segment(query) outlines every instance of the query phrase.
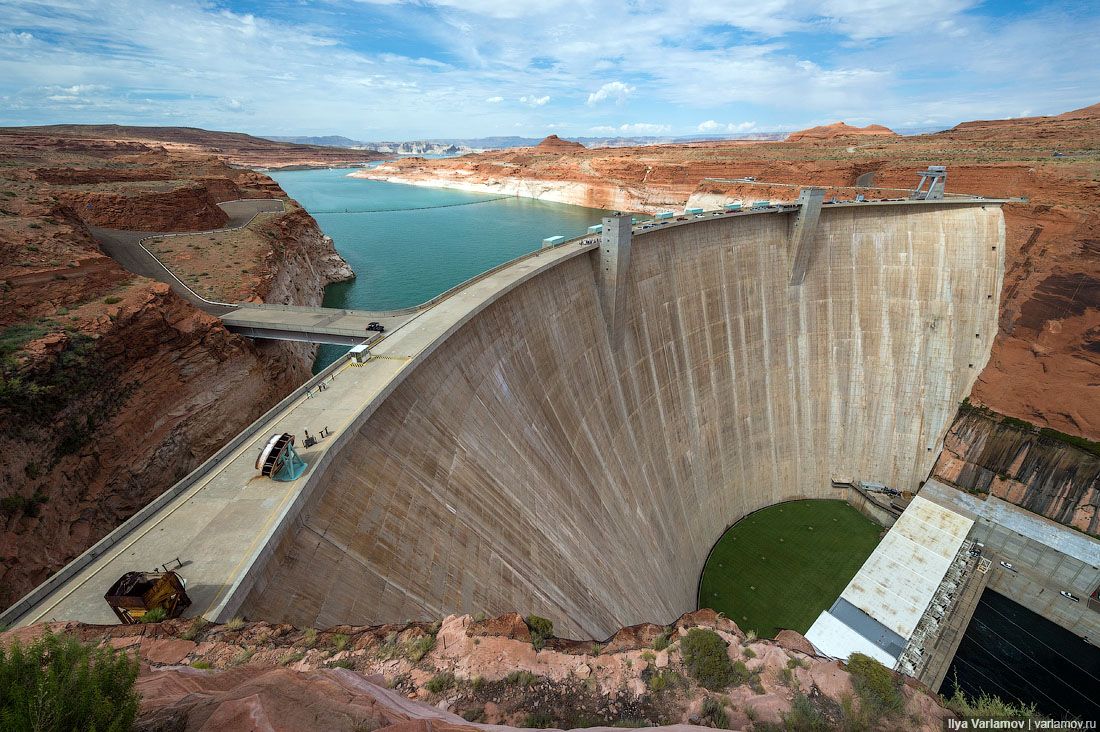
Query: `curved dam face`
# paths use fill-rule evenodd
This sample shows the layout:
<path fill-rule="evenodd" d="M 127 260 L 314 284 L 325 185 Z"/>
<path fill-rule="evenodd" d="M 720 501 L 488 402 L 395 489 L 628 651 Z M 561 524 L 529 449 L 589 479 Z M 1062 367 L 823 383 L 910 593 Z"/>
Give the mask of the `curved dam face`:
<path fill-rule="evenodd" d="M 824 206 L 804 284 L 789 287 L 791 213 L 716 218 L 648 232 L 633 238 L 621 343 L 610 340 L 597 285 L 598 252 L 584 252 L 520 284 L 453 332 L 392 392 L 327 466 L 315 491 L 268 560 L 240 611 L 246 615 L 313 626 L 439 617 L 448 612 L 530 612 L 550 618 L 564 633 L 603 638 L 619 627 L 644 621 L 665 622 L 694 607 L 698 578 L 710 548 L 726 527 L 756 508 L 794 498 L 835 497 L 830 478 L 850 476 L 915 490 L 931 468 L 950 420 L 984 365 L 995 334 L 1004 250 L 1003 218 L 998 204 Z"/>

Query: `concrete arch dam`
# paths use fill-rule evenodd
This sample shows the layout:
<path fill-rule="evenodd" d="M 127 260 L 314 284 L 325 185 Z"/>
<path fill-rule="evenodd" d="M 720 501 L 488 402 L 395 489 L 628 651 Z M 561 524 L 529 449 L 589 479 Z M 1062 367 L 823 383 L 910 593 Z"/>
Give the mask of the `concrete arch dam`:
<path fill-rule="evenodd" d="M 697 579 L 711 545 L 728 525 L 757 508 L 787 499 L 831 496 L 830 478 L 852 476 L 915 490 L 933 464 L 949 422 L 988 358 L 996 330 L 1004 251 L 1004 227 L 999 201 L 967 200 L 823 206 L 807 240 L 808 258 L 799 253 L 799 214 L 789 211 L 710 217 L 638 233 L 610 271 L 599 247 L 587 246 L 528 277 L 449 329 L 313 472 L 311 489 L 251 569 L 253 577 L 235 610 L 243 615 L 315 626 L 438 617 L 449 611 L 531 612 L 551 618 L 560 631 L 597 638 L 642 621 L 666 622 L 694 606 Z M 798 261 L 805 268 L 801 285 L 790 285 Z"/>

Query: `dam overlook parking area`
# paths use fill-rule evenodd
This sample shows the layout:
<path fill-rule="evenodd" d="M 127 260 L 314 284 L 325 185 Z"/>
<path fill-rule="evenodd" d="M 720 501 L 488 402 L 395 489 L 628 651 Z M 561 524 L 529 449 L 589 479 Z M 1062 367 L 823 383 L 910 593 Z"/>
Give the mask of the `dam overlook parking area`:
<path fill-rule="evenodd" d="M 553 619 L 562 632 L 602 637 L 621 626 L 644 621 L 665 622 L 696 605 L 696 573 L 727 524 L 758 508 L 792 498 L 828 497 L 833 474 L 861 475 L 911 489 L 928 472 L 951 416 L 983 366 L 994 336 L 1003 264 L 1003 223 L 998 201 L 955 199 L 945 201 L 849 204 L 822 207 L 801 286 L 789 286 L 796 208 L 692 219 L 634 235 L 616 283 L 619 333 L 612 332 L 597 278 L 598 247 L 578 239 L 503 266 L 422 310 L 372 349 L 376 358 L 359 367 L 341 360 L 326 391 L 290 403 L 254 432 L 319 430 L 311 409 L 340 405 L 304 476 L 285 486 L 259 486 L 242 452 L 207 467 L 202 481 L 219 482 L 222 493 L 196 486 L 161 508 L 198 533 L 187 544 L 139 522 L 117 536 L 116 549 L 96 547 L 79 572 L 29 598 L 16 617 L 21 624 L 39 619 L 80 619 L 128 563 L 125 547 L 143 557 L 198 556 L 204 526 L 225 525 L 225 544 L 209 539 L 187 574 L 194 587 L 209 587 L 191 610 L 219 620 L 241 613 L 309 626 L 436 617 L 445 612 L 524 610 Z"/>

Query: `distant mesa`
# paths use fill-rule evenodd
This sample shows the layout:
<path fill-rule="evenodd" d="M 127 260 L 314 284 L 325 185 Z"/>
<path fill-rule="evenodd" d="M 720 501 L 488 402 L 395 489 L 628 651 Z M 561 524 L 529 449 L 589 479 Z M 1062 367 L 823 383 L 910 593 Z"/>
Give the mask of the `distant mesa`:
<path fill-rule="evenodd" d="M 839 121 L 833 124 L 814 127 L 793 133 L 787 137 L 787 142 L 831 140 L 839 138 L 853 137 L 882 136 L 897 137 L 896 133 L 885 126 L 872 124 L 864 127 L 855 127 Z"/>
<path fill-rule="evenodd" d="M 561 139 L 556 135 L 552 134 L 543 139 L 536 147 L 535 149 L 553 151 L 568 151 L 580 149 L 587 149 L 580 143 Z"/>
<path fill-rule="evenodd" d="M 1100 102 L 1080 109 L 1070 111 L 1057 115 L 1054 119 L 1095 119 L 1100 118 Z"/>

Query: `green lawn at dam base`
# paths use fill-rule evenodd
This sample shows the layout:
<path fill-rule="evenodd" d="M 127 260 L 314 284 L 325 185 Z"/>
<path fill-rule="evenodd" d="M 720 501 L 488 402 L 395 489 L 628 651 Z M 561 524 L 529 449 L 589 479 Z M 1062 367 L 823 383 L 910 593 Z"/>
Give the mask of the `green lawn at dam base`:
<path fill-rule="evenodd" d="M 703 571 L 699 593 L 699 606 L 722 612 L 746 631 L 752 630 L 760 637 L 773 637 L 783 628 L 805 633 L 820 614 L 831 606 L 879 542 L 881 527 L 842 500 L 799 500 L 772 505 L 748 515 L 726 530 L 712 550 Z"/>

